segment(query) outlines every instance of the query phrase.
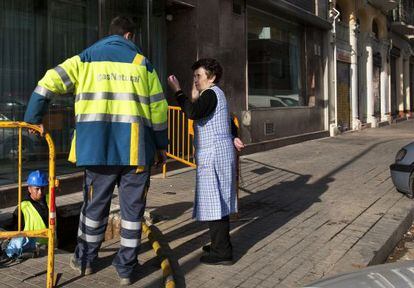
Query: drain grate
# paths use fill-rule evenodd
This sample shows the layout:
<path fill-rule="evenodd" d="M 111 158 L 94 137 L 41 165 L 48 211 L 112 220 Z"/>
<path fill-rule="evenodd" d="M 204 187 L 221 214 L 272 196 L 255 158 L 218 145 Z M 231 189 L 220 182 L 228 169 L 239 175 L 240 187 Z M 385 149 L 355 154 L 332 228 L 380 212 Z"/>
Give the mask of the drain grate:
<path fill-rule="evenodd" d="M 267 167 L 260 167 L 262 168 L 258 168 L 250 171 L 256 174 L 261 175 L 274 171 L 275 170 Z"/>

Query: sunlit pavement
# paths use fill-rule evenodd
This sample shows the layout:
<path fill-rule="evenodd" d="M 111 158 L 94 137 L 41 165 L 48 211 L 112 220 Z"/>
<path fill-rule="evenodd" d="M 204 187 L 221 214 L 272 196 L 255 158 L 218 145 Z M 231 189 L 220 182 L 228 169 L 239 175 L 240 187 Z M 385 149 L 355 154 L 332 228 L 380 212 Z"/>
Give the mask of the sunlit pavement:
<path fill-rule="evenodd" d="M 414 129 L 412 120 L 381 128 L 345 134 L 334 138 L 319 139 L 242 157 L 241 165 L 240 216 L 231 222 L 235 264 L 231 266 L 208 266 L 200 264 L 201 247 L 209 242 L 207 226 L 191 219 L 195 172 L 191 170 L 163 179 L 158 176 L 153 177 L 148 198 L 148 209 L 152 214 L 166 253 L 170 256 L 174 271 L 177 287 L 298 287 L 325 276 L 356 269 L 384 261 L 400 236 L 405 232 L 412 222 L 412 201 L 395 191 L 390 178 L 389 167 L 400 147 L 412 141 Z M 118 244 L 117 240 L 104 243 L 99 262 L 99 271 L 92 276 L 75 277 L 68 264 L 70 253 L 59 252 L 56 258 L 56 271 L 61 274 L 60 285 L 67 287 L 103 287 L 116 286 L 118 282 L 115 270 L 110 264 Z M 8 281 L 0 281 L 6 287 L 43 287 L 44 275 L 32 276 L 46 269 L 45 258 L 37 258 L 9 268 L 0 268 L 0 276 Z M 162 274 L 156 256 L 144 239 L 139 266 L 133 280 L 134 287 L 162 287 Z"/>

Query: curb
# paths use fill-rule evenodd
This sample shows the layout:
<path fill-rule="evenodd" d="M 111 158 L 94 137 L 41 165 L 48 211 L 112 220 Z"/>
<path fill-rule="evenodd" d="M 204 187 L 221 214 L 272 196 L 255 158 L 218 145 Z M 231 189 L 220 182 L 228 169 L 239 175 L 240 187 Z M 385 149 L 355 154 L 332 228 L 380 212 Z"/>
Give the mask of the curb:
<path fill-rule="evenodd" d="M 332 276 L 338 274 L 348 273 L 358 269 L 373 265 L 381 264 L 385 262 L 388 256 L 393 250 L 406 232 L 412 225 L 414 218 L 414 209 L 412 201 L 405 197 L 401 197 L 401 198 L 394 207 L 379 220 L 345 255 L 341 260 L 339 260 L 329 272 L 327 276 Z"/>
<path fill-rule="evenodd" d="M 411 208 L 405 211 L 400 215 L 388 215 L 379 221 L 378 225 L 384 224 L 380 221 L 391 223 L 395 221 L 395 224 L 400 223 L 395 228 L 387 239 L 383 243 L 380 249 L 376 252 L 374 256 L 368 264 L 369 265 L 373 265 L 380 264 L 384 263 L 399 242 L 403 237 L 403 236 L 409 229 L 412 225 L 414 220 L 414 208 L 411 203 Z"/>

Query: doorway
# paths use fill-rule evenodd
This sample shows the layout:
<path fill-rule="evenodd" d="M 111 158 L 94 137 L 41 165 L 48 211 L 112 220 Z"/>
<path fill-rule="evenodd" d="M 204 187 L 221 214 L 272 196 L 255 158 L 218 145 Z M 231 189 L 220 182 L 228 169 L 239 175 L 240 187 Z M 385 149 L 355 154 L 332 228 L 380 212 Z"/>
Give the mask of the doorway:
<path fill-rule="evenodd" d="M 381 100 L 380 89 L 381 83 L 380 79 L 381 69 L 381 57 L 380 53 L 375 53 L 373 59 L 373 81 L 372 85 L 373 85 L 372 89 L 373 93 L 372 98 L 373 96 L 373 106 L 374 104 L 373 116 L 379 120 L 380 120 L 381 116 Z"/>
<path fill-rule="evenodd" d="M 345 62 L 337 61 L 337 115 L 338 129 L 342 132 L 346 131 L 350 129 L 351 108 L 350 103 L 350 64 Z"/>

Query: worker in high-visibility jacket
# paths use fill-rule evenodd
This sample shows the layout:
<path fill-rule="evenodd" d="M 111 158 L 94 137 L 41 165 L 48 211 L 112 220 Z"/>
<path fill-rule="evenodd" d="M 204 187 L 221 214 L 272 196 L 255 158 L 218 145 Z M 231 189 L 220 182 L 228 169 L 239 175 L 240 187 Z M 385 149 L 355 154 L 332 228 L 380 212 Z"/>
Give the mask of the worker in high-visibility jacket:
<path fill-rule="evenodd" d="M 40 170 L 35 170 L 30 173 L 27 178 L 28 192 L 21 202 L 21 213 L 24 215 L 21 219 L 21 225 L 24 231 L 29 231 L 45 229 L 48 227 L 48 217 L 49 213 L 48 202 L 48 198 L 46 197 L 48 184 L 48 178 L 47 174 Z M 18 209 L 16 208 L 13 214 L 13 222 L 17 231 L 18 217 Z M 45 238 L 36 238 L 36 242 L 40 244 L 47 244 L 48 240 Z"/>
<path fill-rule="evenodd" d="M 22 198 L 20 209 L 21 209 L 20 220 L 20 230 L 26 231 L 42 230 L 48 228 L 48 216 L 49 214 L 47 194 L 48 179 L 47 174 L 40 170 L 36 170 L 29 173 L 27 180 L 28 189 L 26 194 Z M 7 256 L 8 259 L 15 259 L 21 257 L 24 252 L 34 252 L 42 245 L 47 245 L 49 241 L 45 238 L 17 237 L 7 240 L 7 245 L 1 245 L 5 246 L 1 256 Z M 11 222 L 6 224 L 3 228 L 7 230 L 15 231 L 19 231 L 19 224 L 18 220 L 19 210 L 17 206 L 13 213 L 13 217 Z"/>
<path fill-rule="evenodd" d="M 103 240 L 114 186 L 118 185 L 121 217 L 120 249 L 113 261 L 121 280 L 121 284 L 129 284 L 132 271 L 137 262 L 137 254 L 140 246 L 141 222 L 145 207 L 146 193 L 149 183 L 149 168 L 154 162 L 154 155 L 157 162 L 164 162 L 167 145 L 167 114 L 168 108 L 158 76 L 152 65 L 132 41 L 136 25 L 129 18 L 118 16 L 111 21 L 109 35 L 77 55 L 68 59 L 53 69 L 47 71 L 46 75 L 40 80 L 31 97 L 25 115 L 25 122 L 40 124 L 50 98 L 60 94 L 73 93 L 75 98 L 75 115 L 76 129 L 68 159 L 85 168 L 84 203 L 81 210 L 78 234 L 78 243 L 70 263 L 71 267 L 82 274 L 93 273 L 93 262 L 96 260 L 99 248 Z"/>

